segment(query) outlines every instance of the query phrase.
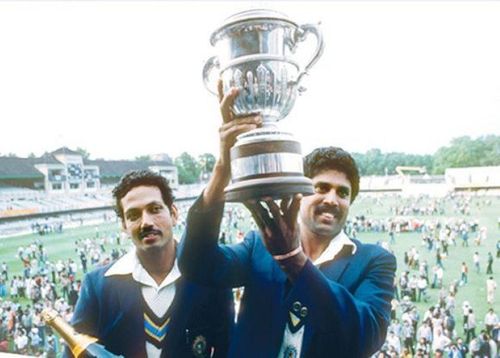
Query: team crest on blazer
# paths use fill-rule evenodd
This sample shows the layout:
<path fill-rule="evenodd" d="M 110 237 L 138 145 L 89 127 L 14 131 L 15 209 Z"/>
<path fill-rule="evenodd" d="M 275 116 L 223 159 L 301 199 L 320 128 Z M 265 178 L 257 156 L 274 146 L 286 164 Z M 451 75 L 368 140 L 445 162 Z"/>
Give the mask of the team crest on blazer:
<path fill-rule="evenodd" d="M 205 337 L 201 335 L 197 335 L 193 341 L 192 347 L 192 351 L 195 357 L 200 358 L 205 357 L 205 353 L 207 348 L 207 341 Z"/>

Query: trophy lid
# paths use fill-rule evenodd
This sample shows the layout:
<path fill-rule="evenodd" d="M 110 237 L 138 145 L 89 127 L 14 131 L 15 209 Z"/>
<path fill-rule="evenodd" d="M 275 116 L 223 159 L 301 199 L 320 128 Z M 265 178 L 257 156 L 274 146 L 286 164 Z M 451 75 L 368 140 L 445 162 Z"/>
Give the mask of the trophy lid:
<path fill-rule="evenodd" d="M 267 9 L 252 9 L 239 12 L 225 19 L 224 23 L 215 30 L 212 34 L 210 40 L 210 41 L 213 46 L 218 39 L 220 35 L 228 28 L 245 22 L 252 21 L 264 21 L 273 22 L 277 21 L 286 22 L 293 26 L 298 27 L 298 25 L 294 22 L 286 15 L 278 11 Z"/>

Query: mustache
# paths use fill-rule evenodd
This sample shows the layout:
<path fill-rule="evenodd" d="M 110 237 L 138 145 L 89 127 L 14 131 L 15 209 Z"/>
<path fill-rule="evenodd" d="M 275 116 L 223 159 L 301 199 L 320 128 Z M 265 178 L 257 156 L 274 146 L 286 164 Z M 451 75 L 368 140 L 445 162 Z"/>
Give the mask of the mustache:
<path fill-rule="evenodd" d="M 315 214 L 318 215 L 322 214 L 323 213 L 328 213 L 333 215 L 334 216 L 338 216 L 336 215 L 340 214 L 340 209 L 339 211 L 338 207 L 327 205 L 322 204 L 322 205 L 317 206 L 315 209 Z"/>
<path fill-rule="evenodd" d="M 156 229 L 149 228 L 147 229 L 142 230 L 139 234 L 140 239 L 142 239 L 147 236 L 152 234 L 155 235 L 161 236 L 163 235 L 161 231 Z"/>

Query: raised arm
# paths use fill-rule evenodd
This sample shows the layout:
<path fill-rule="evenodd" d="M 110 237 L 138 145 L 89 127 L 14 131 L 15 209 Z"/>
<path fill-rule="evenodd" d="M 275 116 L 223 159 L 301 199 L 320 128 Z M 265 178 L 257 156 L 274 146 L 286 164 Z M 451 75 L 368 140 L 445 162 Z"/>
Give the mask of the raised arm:
<path fill-rule="evenodd" d="M 220 247 L 217 244 L 224 207 L 224 188 L 228 185 L 230 178 L 230 149 L 234 144 L 238 135 L 256 128 L 261 125 L 263 119 L 258 115 L 235 118 L 232 111 L 232 106 L 239 90 L 233 87 L 225 96 L 222 92 L 222 82 L 218 81 L 220 109 L 223 121 L 219 130 L 220 152 L 211 177 L 202 195 L 189 210 L 186 228 L 180 247 L 179 267 L 184 274 L 195 281 L 207 284 L 227 287 L 239 285 L 242 281 L 243 272 L 248 261 L 249 249 L 245 244 Z"/>
<path fill-rule="evenodd" d="M 213 205 L 224 201 L 224 189 L 229 183 L 231 174 L 230 165 L 230 149 L 235 143 L 238 135 L 249 131 L 258 127 L 262 124 L 262 119 L 260 115 L 254 115 L 236 118 L 232 111 L 232 107 L 235 100 L 239 93 L 238 88 L 232 88 L 224 96 L 222 86 L 222 81 L 218 81 L 218 87 L 220 110 L 223 122 L 219 130 L 220 153 L 211 177 L 203 194 L 203 199 L 201 203 L 201 209 L 209 208 Z"/>

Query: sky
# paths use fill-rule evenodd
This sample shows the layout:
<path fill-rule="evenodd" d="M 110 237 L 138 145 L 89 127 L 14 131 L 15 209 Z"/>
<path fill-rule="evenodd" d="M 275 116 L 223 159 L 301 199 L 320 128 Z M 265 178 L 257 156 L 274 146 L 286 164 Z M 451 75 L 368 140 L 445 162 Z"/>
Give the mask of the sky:
<path fill-rule="evenodd" d="M 217 99 L 204 88 L 201 72 L 207 58 L 218 54 L 209 41 L 210 35 L 228 16 L 247 9 L 268 8 L 283 12 L 298 24 L 320 23 L 325 43 L 325 52 L 302 83 L 308 90 L 298 97 L 291 112 L 280 124 L 281 129 L 291 132 L 301 143 L 304 154 L 318 146 L 335 145 L 357 153 L 377 147 L 385 152 L 431 154 L 458 136 L 500 135 L 500 1 L 250 1 L 246 2 L 212 1 L 0 1 L 0 155 L 11 153 L 21 156 L 39 155 L 62 146 L 87 149 L 92 158 L 129 159 L 142 155 L 164 153 L 174 157 L 185 151 L 195 155 L 207 152 L 218 154 L 218 129 L 221 123 Z M 297 60 L 303 66 L 315 47 L 315 40 L 312 36 L 298 46 Z"/>

